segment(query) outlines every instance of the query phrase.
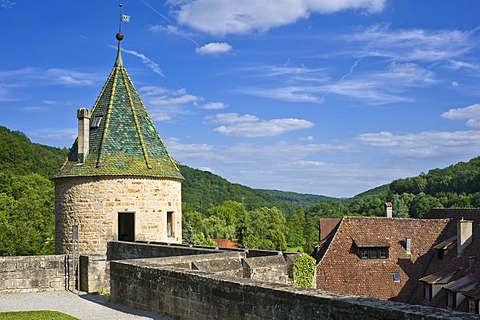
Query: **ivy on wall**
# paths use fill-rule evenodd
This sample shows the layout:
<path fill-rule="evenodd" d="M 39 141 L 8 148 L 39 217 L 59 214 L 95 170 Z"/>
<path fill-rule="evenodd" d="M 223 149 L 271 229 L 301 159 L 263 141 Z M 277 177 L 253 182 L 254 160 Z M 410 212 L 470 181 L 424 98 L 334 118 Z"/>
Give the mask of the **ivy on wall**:
<path fill-rule="evenodd" d="M 292 267 L 292 285 L 308 288 L 313 288 L 314 275 L 315 275 L 316 262 L 314 258 L 308 255 L 303 255 L 296 259 Z"/>

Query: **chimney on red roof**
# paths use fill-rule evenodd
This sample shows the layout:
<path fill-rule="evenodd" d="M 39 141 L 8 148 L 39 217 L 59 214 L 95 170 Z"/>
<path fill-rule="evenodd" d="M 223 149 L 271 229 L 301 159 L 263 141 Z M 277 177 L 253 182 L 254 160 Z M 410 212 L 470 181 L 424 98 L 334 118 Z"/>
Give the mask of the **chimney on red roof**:
<path fill-rule="evenodd" d="M 462 219 L 458 221 L 457 226 L 457 253 L 459 256 L 472 241 L 473 229 L 473 221 L 469 220 L 464 220 L 462 216 Z"/>
<path fill-rule="evenodd" d="M 387 218 L 391 218 L 393 215 L 393 210 L 392 203 L 390 202 L 386 202 L 385 205 L 385 215 Z"/>

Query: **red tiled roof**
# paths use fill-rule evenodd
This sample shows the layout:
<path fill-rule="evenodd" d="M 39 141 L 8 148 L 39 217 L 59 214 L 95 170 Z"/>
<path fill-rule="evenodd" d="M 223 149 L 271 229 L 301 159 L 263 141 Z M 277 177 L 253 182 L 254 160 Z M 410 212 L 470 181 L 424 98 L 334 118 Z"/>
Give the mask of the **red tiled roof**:
<path fill-rule="evenodd" d="M 217 247 L 230 248 L 237 248 L 237 244 L 238 240 L 236 239 L 231 239 L 233 240 L 227 239 L 214 239 L 215 242 Z"/>
<path fill-rule="evenodd" d="M 417 219 L 362 217 L 343 217 L 339 225 L 338 229 L 329 242 L 328 247 L 324 252 L 317 265 L 317 289 L 352 295 L 368 296 L 405 302 L 409 299 L 417 285 L 418 281 L 435 251 L 432 247 L 439 242 L 439 238 L 449 220 L 443 219 L 435 220 Z M 365 260 L 359 259 L 356 246 L 357 238 L 359 243 L 389 247 L 389 259 Z M 408 236 L 411 240 L 411 254 L 408 254 L 405 248 L 405 241 Z M 400 281 L 396 282 L 393 278 L 394 273 L 400 274 Z"/>
<path fill-rule="evenodd" d="M 335 228 L 339 223 L 341 220 L 341 218 L 321 218 L 319 221 L 319 241 L 321 241 L 325 239 Z"/>

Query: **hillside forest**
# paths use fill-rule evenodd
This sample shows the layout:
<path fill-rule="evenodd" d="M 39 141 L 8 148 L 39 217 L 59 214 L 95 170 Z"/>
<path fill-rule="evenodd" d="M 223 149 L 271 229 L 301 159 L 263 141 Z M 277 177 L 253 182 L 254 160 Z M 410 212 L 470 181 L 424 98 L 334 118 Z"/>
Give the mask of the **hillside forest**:
<path fill-rule="evenodd" d="M 232 183 L 214 174 L 180 165 L 180 170 L 185 179 L 182 188 L 183 210 L 183 239 L 185 243 L 208 245 L 214 244 L 213 239 L 223 238 L 235 239 L 240 247 L 311 252 L 318 239 L 318 223 L 320 218 L 348 215 L 384 216 L 384 202 L 392 201 L 394 216 L 403 217 L 422 218 L 431 208 L 457 208 L 480 207 L 480 156 L 467 162 L 461 162 L 443 169 L 433 169 L 418 176 L 395 180 L 389 184 L 372 189 L 348 199 L 339 199 L 322 196 L 272 190 L 259 190 Z M 25 134 L 0 126 L 0 256 L 52 254 L 54 250 L 54 183 L 49 179 L 65 160 L 68 150 L 32 143 Z"/>

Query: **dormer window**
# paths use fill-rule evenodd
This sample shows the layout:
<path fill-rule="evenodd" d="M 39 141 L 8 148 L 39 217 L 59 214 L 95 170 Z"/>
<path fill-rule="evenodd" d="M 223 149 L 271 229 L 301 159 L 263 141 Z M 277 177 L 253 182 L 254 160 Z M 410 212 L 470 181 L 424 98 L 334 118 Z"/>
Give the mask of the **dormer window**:
<path fill-rule="evenodd" d="M 98 128 L 100 126 L 102 119 L 103 116 L 95 116 L 91 122 L 91 128 Z"/>
<path fill-rule="evenodd" d="M 447 253 L 449 252 L 450 248 L 451 248 L 455 245 L 457 241 L 457 237 L 455 236 L 454 236 L 434 246 L 434 250 L 435 248 L 437 251 L 437 256 L 439 260 L 442 260 Z"/>
<path fill-rule="evenodd" d="M 457 268 L 450 269 L 445 269 L 433 274 L 428 275 L 418 280 L 423 283 L 424 291 L 424 300 L 431 301 L 442 288 L 446 285 L 459 269 Z M 450 300 L 453 305 L 453 295 Z"/>
<path fill-rule="evenodd" d="M 387 239 L 368 239 L 357 237 L 353 240 L 357 249 L 357 253 L 358 257 L 362 260 L 387 259 L 389 258 L 389 244 Z"/>
<path fill-rule="evenodd" d="M 359 258 L 363 260 L 370 259 L 388 259 L 389 254 L 388 253 L 388 247 L 369 247 L 365 248 L 359 248 L 358 251 Z"/>

